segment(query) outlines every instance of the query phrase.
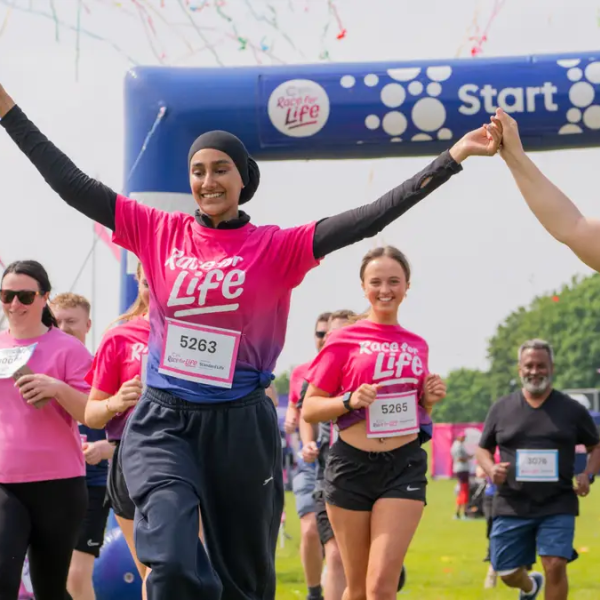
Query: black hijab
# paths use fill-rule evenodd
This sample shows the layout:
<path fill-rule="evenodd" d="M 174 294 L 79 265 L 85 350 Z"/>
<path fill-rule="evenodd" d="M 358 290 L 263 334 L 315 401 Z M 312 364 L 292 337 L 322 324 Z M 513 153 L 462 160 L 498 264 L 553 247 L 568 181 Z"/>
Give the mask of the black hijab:
<path fill-rule="evenodd" d="M 240 174 L 244 186 L 240 194 L 239 205 L 243 204 L 249 201 L 254 195 L 260 183 L 260 171 L 258 165 L 248 153 L 242 141 L 232 134 L 224 131 L 214 130 L 203 134 L 196 139 L 189 150 L 188 157 L 188 166 L 190 166 L 192 158 L 196 152 L 208 148 L 218 150 L 228 155 L 236 166 Z"/>

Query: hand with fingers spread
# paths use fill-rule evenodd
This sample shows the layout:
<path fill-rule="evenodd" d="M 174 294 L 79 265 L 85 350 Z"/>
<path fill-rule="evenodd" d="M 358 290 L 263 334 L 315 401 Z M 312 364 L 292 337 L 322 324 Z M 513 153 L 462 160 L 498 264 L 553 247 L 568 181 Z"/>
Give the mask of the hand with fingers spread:
<path fill-rule="evenodd" d="M 425 379 L 423 391 L 423 405 L 431 407 L 446 397 L 446 385 L 439 375 L 435 374 L 428 374 Z"/>
<path fill-rule="evenodd" d="M 22 376 L 16 381 L 15 386 L 18 387 L 21 394 L 25 399 L 29 405 L 39 409 L 49 402 L 58 395 L 62 383 L 53 378 L 43 374 L 28 374 Z"/>
<path fill-rule="evenodd" d="M 494 464 L 491 475 L 492 482 L 497 485 L 502 484 L 506 481 L 510 464 L 509 462 L 503 462 Z"/>
<path fill-rule="evenodd" d="M 374 402 L 376 398 L 379 385 L 362 384 L 355 392 L 353 392 L 350 398 L 349 403 L 352 408 L 356 410 L 362 408 L 366 408 Z"/>
<path fill-rule="evenodd" d="M 143 392 L 143 387 L 140 376 L 136 375 L 134 378 L 123 383 L 117 394 L 109 398 L 107 402 L 107 407 L 110 412 L 117 414 L 125 412 L 130 408 L 136 405 Z"/>

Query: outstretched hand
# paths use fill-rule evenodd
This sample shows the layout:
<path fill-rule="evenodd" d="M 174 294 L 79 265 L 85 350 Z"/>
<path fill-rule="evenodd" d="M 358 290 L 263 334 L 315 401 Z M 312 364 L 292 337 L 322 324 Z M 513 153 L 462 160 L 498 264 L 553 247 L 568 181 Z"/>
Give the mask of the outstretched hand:
<path fill-rule="evenodd" d="M 499 150 L 501 157 L 505 160 L 517 157 L 524 152 L 520 135 L 517 121 L 502 109 L 498 108 L 495 115 L 491 116 L 491 128 L 500 132 L 502 141 Z"/>
<path fill-rule="evenodd" d="M 502 141 L 502 129 L 500 124 L 496 125 L 484 124 L 483 126 L 466 134 L 451 148 L 450 152 L 455 161 L 459 163 L 471 156 L 492 156 L 497 153 Z"/>
<path fill-rule="evenodd" d="M 11 97 L 8 95 L 2 85 L 0 83 L 0 118 L 3 118 L 9 112 L 11 108 L 13 108 L 15 104 Z"/>

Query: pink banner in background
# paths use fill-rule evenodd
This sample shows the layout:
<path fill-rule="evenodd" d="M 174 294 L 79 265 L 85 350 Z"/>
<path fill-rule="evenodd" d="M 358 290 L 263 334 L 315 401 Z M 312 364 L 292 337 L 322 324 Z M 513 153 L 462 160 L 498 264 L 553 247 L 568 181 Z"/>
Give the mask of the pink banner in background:
<path fill-rule="evenodd" d="M 433 428 L 433 437 L 431 441 L 432 448 L 431 455 L 431 468 L 430 472 L 432 477 L 449 478 L 453 476 L 452 459 L 450 451 L 452 444 L 459 432 L 463 431 L 466 437 L 465 442 L 466 447 L 469 454 L 474 454 L 479 442 L 483 428 L 483 423 L 466 423 L 454 424 L 434 423 Z M 471 461 L 471 471 L 474 472 L 475 468 L 475 461 Z"/>
<path fill-rule="evenodd" d="M 113 243 L 111 237 L 106 228 L 102 225 L 98 223 L 94 223 L 94 232 L 98 237 L 111 251 L 117 260 L 120 261 L 121 254 L 120 249 L 117 245 Z"/>

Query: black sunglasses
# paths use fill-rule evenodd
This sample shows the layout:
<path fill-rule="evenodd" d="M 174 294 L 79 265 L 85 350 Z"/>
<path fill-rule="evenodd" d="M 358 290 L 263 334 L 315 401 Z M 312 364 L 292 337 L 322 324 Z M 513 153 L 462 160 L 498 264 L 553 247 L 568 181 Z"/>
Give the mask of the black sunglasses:
<path fill-rule="evenodd" d="M 34 301 L 37 295 L 41 295 L 40 291 L 24 290 L 0 290 L 0 301 L 5 304 L 11 304 L 16 296 L 21 304 L 26 305 L 31 305 Z"/>
<path fill-rule="evenodd" d="M 320 339 L 324 338 L 327 332 L 325 331 L 315 331 L 315 336 Z"/>

